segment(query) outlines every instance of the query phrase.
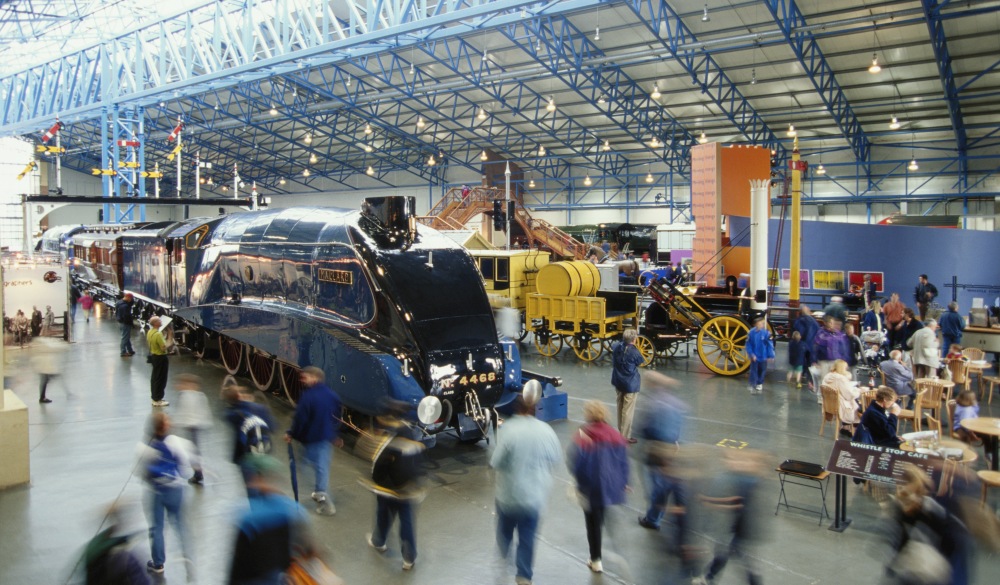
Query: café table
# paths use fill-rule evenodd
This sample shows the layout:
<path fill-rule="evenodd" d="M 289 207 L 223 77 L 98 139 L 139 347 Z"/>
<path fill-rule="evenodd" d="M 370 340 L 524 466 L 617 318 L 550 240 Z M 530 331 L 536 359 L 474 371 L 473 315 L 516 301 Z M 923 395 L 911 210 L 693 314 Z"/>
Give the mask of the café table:
<path fill-rule="evenodd" d="M 961 421 L 961 426 L 967 430 L 975 433 L 983 439 L 985 443 L 987 452 L 990 456 L 990 469 L 994 471 L 1000 471 L 998 467 L 998 437 L 1000 437 L 1000 418 L 990 417 L 981 417 L 977 418 L 969 418 Z"/>
<path fill-rule="evenodd" d="M 943 448 L 954 449 L 960 449 L 962 452 L 962 457 L 954 460 L 960 463 L 966 464 L 975 462 L 978 458 L 978 454 L 967 444 L 961 441 L 947 438 L 938 439 L 938 445 Z M 913 442 L 909 441 L 905 441 L 901 444 L 900 449 L 906 451 L 915 452 L 916 448 Z"/>

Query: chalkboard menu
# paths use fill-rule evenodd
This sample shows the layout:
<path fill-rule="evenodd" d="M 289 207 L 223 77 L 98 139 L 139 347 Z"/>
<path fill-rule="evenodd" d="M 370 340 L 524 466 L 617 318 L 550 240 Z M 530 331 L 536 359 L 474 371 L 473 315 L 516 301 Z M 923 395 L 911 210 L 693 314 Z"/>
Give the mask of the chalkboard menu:
<path fill-rule="evenodd" d="M 916 465 L 930 475 L 940 463 L 940 458 L 935 456 L 906 451 L 899 449 L 853 442 L 846 440 L 839 440 L 835 443 L 826 469 L 832 473 L 868 480 L 900 483 L 903 475 L 903 468 L 906 463 Z"/>

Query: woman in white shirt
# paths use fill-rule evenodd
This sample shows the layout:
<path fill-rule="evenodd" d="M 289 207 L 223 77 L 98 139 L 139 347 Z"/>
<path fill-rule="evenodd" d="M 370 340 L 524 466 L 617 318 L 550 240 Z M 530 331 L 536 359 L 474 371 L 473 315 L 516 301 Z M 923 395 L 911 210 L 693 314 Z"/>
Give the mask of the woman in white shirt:
<path fill-rule="evenodd" d="M 837 390 L 839 401 L 839 419 L 843 425 L 849 425 L 850 430 L 853 431 L 853 427 L 860 422 L 859 406 L 857 401 L 860 396 L 860 389 L 851 379 L 847 362 L 839 359 L 834 361 L 831 371 L 824 376 L 821 383 Z"/>

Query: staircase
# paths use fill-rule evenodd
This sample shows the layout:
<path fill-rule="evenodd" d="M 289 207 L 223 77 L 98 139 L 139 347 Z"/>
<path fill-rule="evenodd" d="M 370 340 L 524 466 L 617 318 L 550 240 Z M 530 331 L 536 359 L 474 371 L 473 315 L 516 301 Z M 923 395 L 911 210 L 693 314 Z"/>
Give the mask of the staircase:
<path fill-rule="evenodd" d="M 427 215 L 416 218 L 423 224 L 439 230 L 461 230 L 471 220 L 481 214 L 492 214 L 494 200 L 504 198 L 504 192 L 497 188 L 479 187 L 472 188 L 468 196 L 463 200 L 460 188 L 450 188 L 441 200 L 437 202 Z M 575 239 L 546 221 L 532 218 L 520 202 L 516 202 L 513 220 L 520 226 L 531 247 L 537 246 L 550 249 L 554 256 L 565 259 L 585 259 L 589 247 Z"/>

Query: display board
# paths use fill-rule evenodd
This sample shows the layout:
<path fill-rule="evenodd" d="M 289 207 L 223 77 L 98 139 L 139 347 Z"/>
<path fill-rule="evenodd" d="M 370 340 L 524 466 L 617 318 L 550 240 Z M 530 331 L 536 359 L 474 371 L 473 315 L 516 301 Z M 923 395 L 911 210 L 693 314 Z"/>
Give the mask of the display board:
<path fill-rule="evenodd" d="M 813 270 L 813 282 L 815 290 L 825 290 L 841 292 L 845 292 L 844 279 L 844 272 L 835 270 Z"/>
<path fill-rule="evenodd" d="M 810 289 L 810 271 L 804 269 L 799 271 L 800 272 L 799 283 L 800 289 Z M 781 281 L 790 281 L 791 275 L 790 269 L 784 268 L 781 271 Z"/>
<path fill-rule="evenodd" d="M 935 468 L 935 461 L 940 461 L 939 457 L 896 449 L 842 440 L 837 440 L 834 445 L 826 469 L 832 473 L 868 480 L 898 483 L 902 483 L 904 465 L 908 463 L 918 466 L 930 476 Z"/>
<path fill-rule="evenodd" d="M 68 308 L 68 271 L 65 265 L 60 263 L 35 265 L 15 264 L 3 265 L 3 316 L 5 326 L 12 322 L 20 309 L 29 320 L 36 308 L 43 317 L 50 311 L 61 323 L 61 318 Z"/>
<path fill-rule="evenodd" d="M 864 279 L 864 274 L 870 274 L 871 280 L 875 285 L 877 294 L 884 291 L 883 284 L 884 276 L 882 272 L 864 272 L 848 271 L 848 290 L 855 290 L 855 288 L 860 291 L 863 287 Z"/>

